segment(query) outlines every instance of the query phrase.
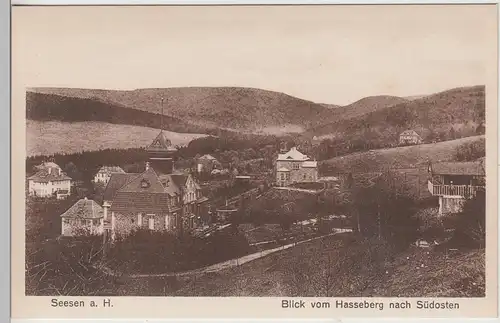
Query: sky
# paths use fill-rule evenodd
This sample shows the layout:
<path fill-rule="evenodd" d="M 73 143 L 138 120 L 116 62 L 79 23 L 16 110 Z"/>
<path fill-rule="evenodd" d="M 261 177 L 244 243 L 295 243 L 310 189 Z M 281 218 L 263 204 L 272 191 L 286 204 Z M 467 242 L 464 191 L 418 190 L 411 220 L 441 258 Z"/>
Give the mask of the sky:
<path fill-rule="evenodd" d="M 315 102 L 345 105 L 367 96 L 376 95 L 410 96 L 428 94 L 456 87 L 485 84 L 488 69 L 497 69 L 490 62 L 496 62 L 496 8 L 492 5 L 460 6 L 456 5 L 406 6 L 379 5 L 375 6 L 216 6 L 124 7 L 14 7 L 12 14 L 12 84 L 27 87 L 65 87 L 119 89 L 195 86 L 242 86 L 278 91 Z"/>

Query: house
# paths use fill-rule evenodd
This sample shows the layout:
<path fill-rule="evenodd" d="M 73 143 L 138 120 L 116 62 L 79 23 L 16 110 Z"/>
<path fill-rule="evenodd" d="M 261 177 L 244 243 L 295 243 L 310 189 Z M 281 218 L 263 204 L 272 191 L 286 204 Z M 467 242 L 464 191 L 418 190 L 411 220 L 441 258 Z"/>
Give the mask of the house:
<path fill-rule="evenodd" d="M 220 170 L 222 167 L 221 163 L 214 157 L 213 156 L 209 154 L 205 154 L 197 159 L 197 172 L 200 173 L 205 172 L 210 173 L 214 170 Z"/>
<path fill-rule="evenodd" d="M 281 186 L 287 186 L 294 183 L 305 182 L 316 182 L 318 178 L 317 162 L 312 160 L 307 156 L 298 151 L 296 147 L 292 147 L 288 152 L 278 154 L 276 162 L 276 185 Z"/>
<path fill-rule="evenodd" d="M 111 174 L 116 173 L 125 173 L 125 172 L 121 167 L 117 166 L 102 166 L 99 170 L 94 177 L 94 183 L 102 183 L 107 184 L 111 176 Z"/>
<path fill-rule="evenodd" d="M 64 173 L 58 165 L 54 163 L 44 163 L 43 165 L 37 167 L 38 171 L 33 175 L 28 178 L 28 192 L 30 196 L 42 197 L 44 198 L 56 196 L 59 199 L 63 199 L 71 194 L 71 183 L 72 179 Z"/>
<path fill-rule="evenodd" d="M 102 207 L 97 203 L 95 201 L 85 198 L 79 200 L 65 212 L 60 216 L 62 221 L 61 230 L 61 234 L 64 236 L 77 236 L 91 234 L 99 235 L 103 233 L 104 217 L 104 212 Z"/>
<path fill-rule="evenodd" d="M 129 234 L 135 229 L 147 229 L 157 231 L 167 231 L 177 234 L 190 231 L 200 225 L 206 212 L 205 203 L 209 200 L 201 194 L 201 188 L 195 180 L 192 175 L 176 174 L 157 174 L 153 168 L 148 166 L 144 173 L 125 176 L 113 173 L 104 193 L 104 219 L 107 224 L 106 228 L 113 239 L 118 235 L 125 236 Z"/>
<path fill-rule="evenodd" d="M 148 158 L 145 171 L 137 174 L 117 173 L 112 173 L 103 194 L 104 222 L 105 234 L 113 240 L 118 236 L 125 236 L 137 229 L 145 229 L 157 231 L 166 231 L 178 234 L 191 231 L 200 225 L 205 218 L 207 198 L 203 196 L 200 186 L 191 174 L 178 173 L 174 171 L 174 151 L 162 131 L 148 149 Z"/>
<path fill-rule="evenodd" d="M 399 135 L 399 145 L 417 145 L 422 143 L 423 141 L 419 134 L 413 130 L 406 130 Z"/>
<path fill-rule="evenodd" d="M 428 183 L 429 192 L 434 196 L 439 197 L 439 214 L 455 213 L 460 212 L 465 199 L 472 197 L 480 190 L 485 190 L 485 171 L 483 161 L 473 161 L 471 162 L 449 162 L 430 164 L 428 169 L 430 176 Z"/>

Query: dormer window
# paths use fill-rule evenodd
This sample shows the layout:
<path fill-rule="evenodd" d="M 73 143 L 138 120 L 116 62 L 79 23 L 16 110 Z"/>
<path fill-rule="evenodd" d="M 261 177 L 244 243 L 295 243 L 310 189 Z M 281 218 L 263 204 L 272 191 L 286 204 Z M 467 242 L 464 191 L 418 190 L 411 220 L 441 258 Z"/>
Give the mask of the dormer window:
<path fill-rule="evenodd" d="M 149 188 L 150 186 L 149 180 L 148 182 L 146 179 L 143 179 L 141 182 L 141 188 Z"/>

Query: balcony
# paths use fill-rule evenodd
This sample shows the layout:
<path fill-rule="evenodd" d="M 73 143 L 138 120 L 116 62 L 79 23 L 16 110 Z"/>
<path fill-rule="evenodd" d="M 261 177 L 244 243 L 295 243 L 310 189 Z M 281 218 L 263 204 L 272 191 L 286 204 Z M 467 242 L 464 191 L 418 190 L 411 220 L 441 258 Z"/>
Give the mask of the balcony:
<path fill-rule="evenodd" d="M 463 196 L 461 197 L 474 196 L 478 190 L 484 190 L 484 186 L 460 185 L 449 185 L 435 184 L 428 180 L 428 188 L 430 193 L 435 196 Z"/>

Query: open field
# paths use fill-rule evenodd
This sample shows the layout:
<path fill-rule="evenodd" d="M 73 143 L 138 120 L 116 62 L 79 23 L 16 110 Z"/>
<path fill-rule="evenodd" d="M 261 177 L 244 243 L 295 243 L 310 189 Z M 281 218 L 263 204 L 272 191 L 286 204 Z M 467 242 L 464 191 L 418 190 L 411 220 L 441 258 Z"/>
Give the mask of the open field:
<path fill-rule="evenodd" d="M 435 143 L 375 150 L 365 152 L 355 153 L 330 159 L 322 162 L 335 173 L 335 171 L 344 172 L 369 172 L 382 171 L 388 168 L 412 168 L 420 166 L 427 166 L 427 161 L 436 162 L 453 160 L 455 152 L 457 147 L 463 144 L 478 141 L 486 137 L 483 136 L 473 136 L 459 139 Z"/>
<path fill-rule="evenodd" d="M 49 155 L 63 152 L 67 154 L 85 151 L 93 151 L 112 148 L 119 149 L 135 148 L 144 147 L 150 144 L 159 133 L 159 129 L 137 126 L 105 123 L 103 122 L 76 122 L 72 123 L 55 121 L 39 121 L 27 120 L 27 156 L 40 155 Z M 173 145 L 187 145 L 191 140 L 206 136 L 201 134 L 178 133 L 165 131 Z"/>
<path fill-rule="evenodd" d="M 457 147 L 465 143 L 477 142 L 484 139 L 484 136 L 473 136 L 454 140 L 436 143 L 376 150 L 372 150 L 367 152 L 356 153 L 331 159 L 323 162 L 321 166 L 325 172 L 333 174 L 353 172 L 355 183 L 367 182 L 366 178 L 373 178 L 377 174 L 388 172 L 394 180 L 393 183 L 396 189 L 404 190 L 416 197 L 423 198 L 430 196 L 427 188 L 428 174 L 428 163 L 454 160 L 455 154 Z"/>
<path fill-rule="evenodd" d="M 448 254 L 428 248 L 419 248 L 413 247 L 404 253 L 398 254 L 392 260 L 378 265 L 364 257 L 366 245 L 351 240 L 350 235 L 346 234 L 322 239 L 294 247 L 236 267 L 213 273 L 201 274 L 194 277 L 156 277 L 124 278 L 117 291 L 118 295 L 157 296 L 166 295 L 187 296 L 328 296 L 367 297 L 371 296 L 390 297 L 479 297 L 484 296 L 484 250 L 474 250 Z M 346 260 L 345 255 L 349 255 L 352 260 Z M 352 262 L 354 267 L 349 267 Z"/>

